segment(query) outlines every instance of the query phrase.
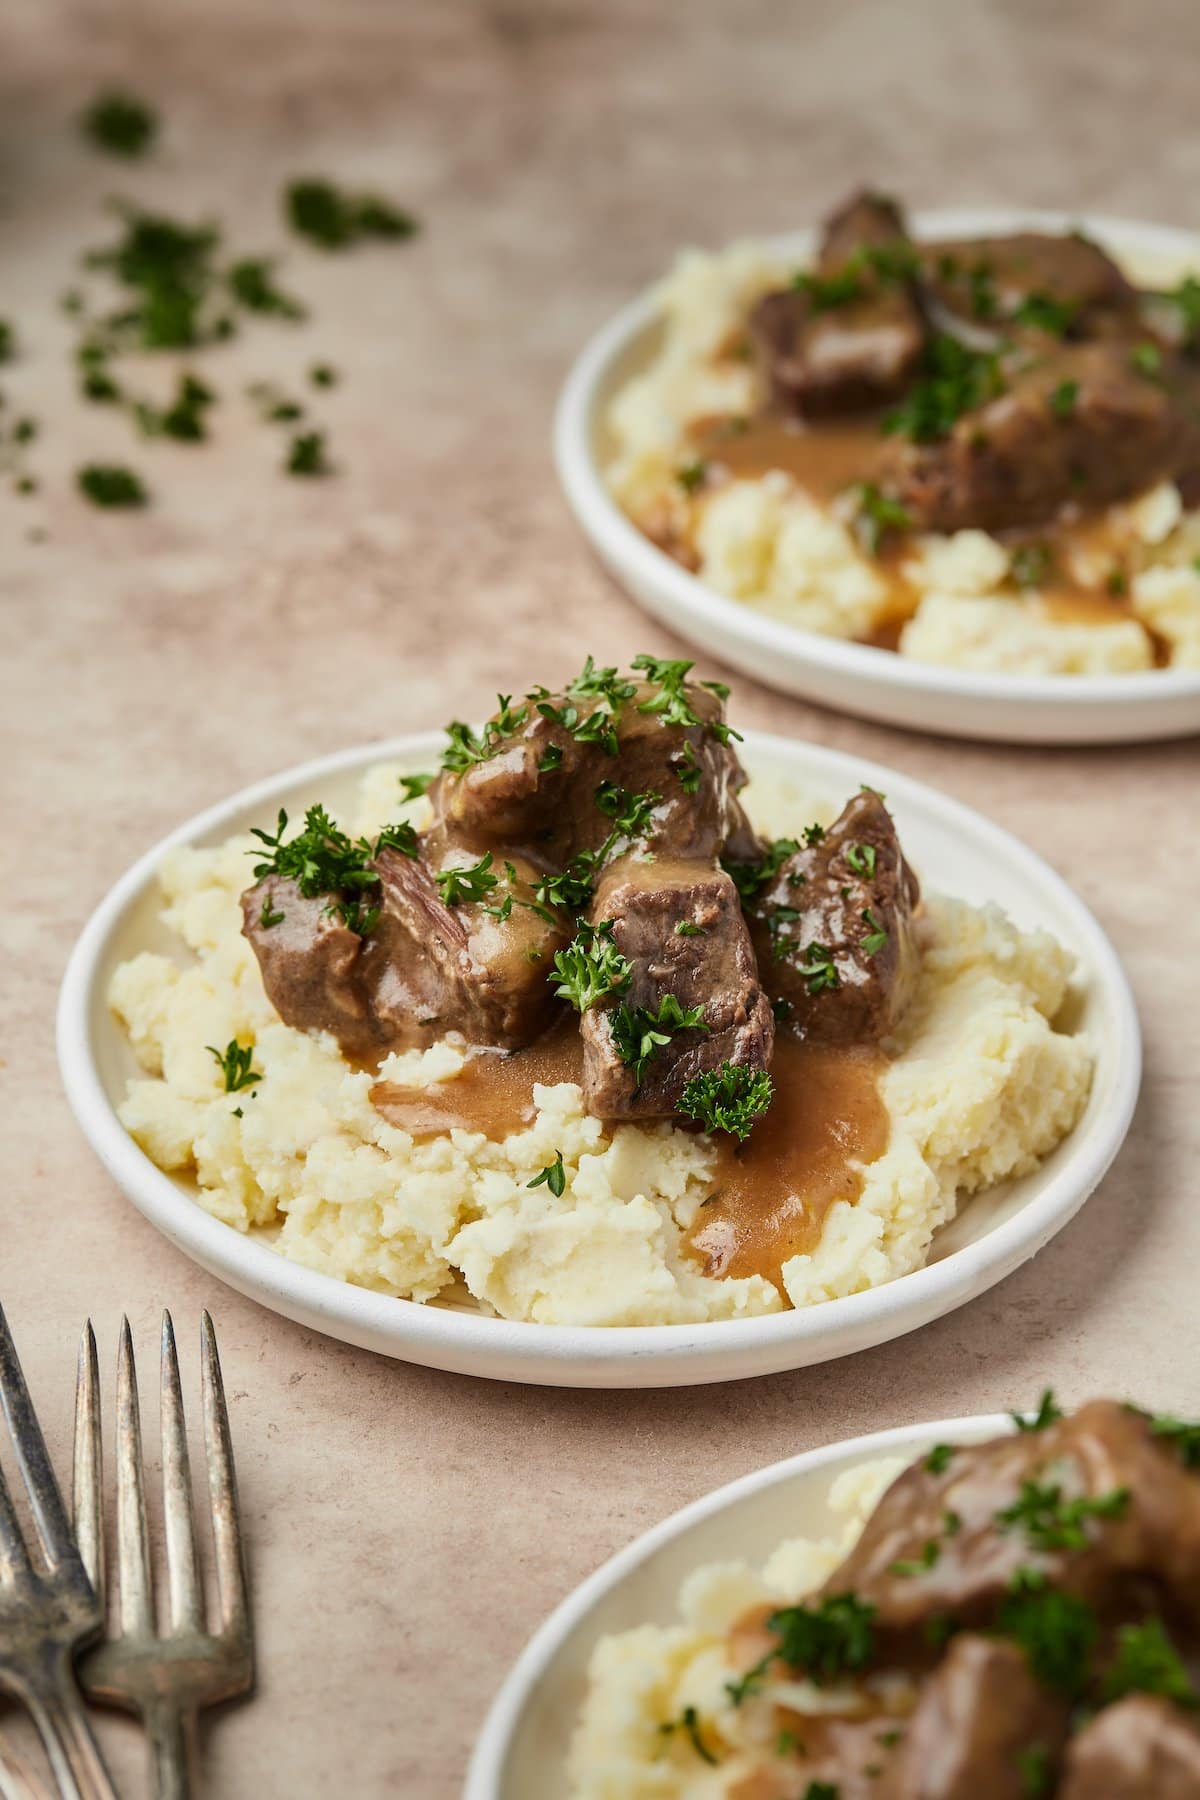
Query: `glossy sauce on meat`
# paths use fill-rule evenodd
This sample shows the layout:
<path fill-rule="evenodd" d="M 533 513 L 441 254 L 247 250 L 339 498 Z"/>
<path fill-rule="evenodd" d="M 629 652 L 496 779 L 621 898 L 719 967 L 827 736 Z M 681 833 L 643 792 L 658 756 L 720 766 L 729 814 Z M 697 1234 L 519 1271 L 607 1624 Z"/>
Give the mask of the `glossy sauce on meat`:
<path fill-rule="evenodd" d="M 871 1047 L 806 1044 L 784 1030 L 777 1035 L 772 1070 L 775 1093 L 771 1106 L 743 1145 L 721 1137 L 712 1198 L 704 1204 L 685 1242 L 708 1276 L 744 1277 L 756 1273 L 781 1286 L 781 1264 L 814 1248 L 830 1208 L 839 1200 L 854 1204 L 862 1190 L 864 1166 L 885 1153 L 889 1136 L 889 1117 L 878 1087 L 886 1059 Z"/>

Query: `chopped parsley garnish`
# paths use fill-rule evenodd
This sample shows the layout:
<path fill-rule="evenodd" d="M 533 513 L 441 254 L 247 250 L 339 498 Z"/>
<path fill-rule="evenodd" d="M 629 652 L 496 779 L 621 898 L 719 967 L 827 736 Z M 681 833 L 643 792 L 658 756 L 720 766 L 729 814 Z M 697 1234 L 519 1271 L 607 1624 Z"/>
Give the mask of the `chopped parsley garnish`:
<path fill-rule="evenodd" d="M 14 359 L 16 352 L 16 336 L 14 328 L 9 321 L 0 319 L 0 363 L 7 363 Z"/>
<path fill-rule="evenodd" d="M 867 1667 L 874 1655 L 874 1605 L 860 1601 L 852 1592 L 828 1596 L 816 1605 L 797 1605 L 776 1611 L 767 1619 L 767 1628 L 779 1637 L 779 1645 L 773 1655 L 790 1669 L 801 1670 L 818 1686 Z"/>
<path fill-rule="evenodd" d="M 801 848 L 798 840 L 791 838 L 779 838 L 770 843 L 759 860 L 751 862 L 738 862 L 722 858 L 722 866 L 733 881 L 743 902 L 752 901 L 777 873 L 784 863 Z"/>
<path fill-rule="evenodd" d="M 855 874 L 868 881 L 873 881 L 876 873 L 877 853 L 875 846 L 868 844 L 853 843 L 847 846 L 845 853 L 845 862 Z"/>
<path fill-rule="evenodd" d="M 688 1080 L 676 1104 L 677 1111 L 700 1122 L 706 1132 L 724 1131 L 744 1142 L 758 1119 L 769 1109 L 773 1095 L 773 1084 L 767 1072 L 725 1062 L 720 1069 L 701 1072 Z"/>
<path fill-rule="evenodd" d="M 1054 416 L 1065 419 L 1069 418 L 1075 410 L 1079 391 L 1079 383 L 1075 380 L 1067 380 L 1060 383 L 1049 396 L 1049 403 Z"/>
<path fill-rule="evenodd" d="M 702 776 L 702 767 L 695 754 L 694 747 L 689 740 L 684 746 L 682 753 L 672 764 L 683 791 L 691 796 L 698 791 Z"/>
<path fill-rule="evenodd" d="M 105 508 L 135 508 L 148 504 L 148 492 L 137 474 L 127 468 L 117 465 L 89 464 L 78 470 L 76 478 L 79 489 L 94 505 Z"/>
<path fill-rule="evenodd" d="M 244 258 L 232 263 L 226 278 L 234 299 L 247 310 L 265 314 L 271 314 L 291 320 L 300 320 L 306 316 L 306 309 L 300 302 L 280 288 L 274 280 L 272 258 Z"/>
<path fill-rule="evenodd" d="M 602 781 L 594 792 L 595 804 L 600 812 L 613 820 L 613 831 L 621 837 L 638 838 L 647 834 L 654 808 L 661 803 L 661 795 L 650 791 L 634 794 L 612 782 Z"/>
<path fill-rule="evenodd" d="M 918 443 L 931 443 L 947 437 L 958 418 L 1004 391 L 1004 383 L 997 355 L 971 349 L 954 338 L 942 333 L 931 340 L 923 359 L 923 374 L 898 406 L 884 417 L 882 428 L 885 433 L 905 436 Z"/>
<path fill-rule="evenodd" d="M 1006 1530 L 1023 1530 L 1031 1547 L 1046 1552 L 1084 1550 L 1091 1541 L 1086 1528 L 1088 1521 L 1120 1519 L 1126 1514 L 1130 1498 L 1129 1489 L 1119 1488 L 1098 1496 L 1082 1496 L 1066 1501 L 1059 1484 L 1027 1479 L 1021 1483 L 1018 1500 L 996 1513 L 996 1523 Z"/>
<path fill-rule="evenodd" d="M 565 1190 L 566 1176 L 561 1149 L 558 1150 L 553 1162 L 545 1167 L 525 1185 L 532 1189 L 544 1184 L 555 1197 L 561 1197 Z"/>
<path fill-rule="evenodd" d="M 210 1045 L 205 1047 L 221 1069 L 226 1094 L 238 1092 L 255 1084 L 263 1079 L 263 1074 L 252 1067 L 254 1051 L 253 1047 L 244 1047 L 232 1038 L 223 1052 Z"/>
<path fill-rule="evenodd" d="M 216 289 L 215 259 L 220 237 L 214 225 L 184 225 L 166 216 L 123 207 L 124 233 L 113 246 L 87 254 L 88 266 L 106 269 L 127 292 L 125 304 L 103 322 L 114 338 L 148 349 L 190 348 L 226 334 L 226 329 L 211 308 Z"/>
<path fill-rule="evenodd" d="M 614 1046 L 621 1062 L 632 1070 L 636 1086 L 640 1087 L 646 1066 L 677 1032 L 688 1029 L 708 1030 L 702 1005 L 684 1009 L 673 993 L 661 996 L 657 1010 L 641 1007 L 632 1008 L 621 1001 L 608 1016 Z"/>
<path fill-rule="evenodd" d="M 840 1800 L 840 1787 L 836 1784 L 815 1780 L 809 1782 L 800 1800 Z"/>
<path fill-rule="evenodd" d="M 309 379 L 314 386 L 325 388 L 333 387 L 339 379 L 337 371 L 330 364 L 320 363 L 312 366 L 309 371 Z"/>
<path fill-rule="evenodd" d="M 689 1740 L 696 1754 L 704 1761 L 713 1766 L 718 1765 L 719 1759 L 705 1743 L 701 1735 L 697 1710 L 694 1706 L 690 1705 L 684 1707 L 678 1719 L 663 1723 L 659 1728 L 661 1735 L 668 1737 L 678 1732 L 683 1732 Z"/>
<path fill-rule="evenodd" d="M 407 803 L 425 795 L 436 777 L 431 771 L 402 775 L 400 781 L 402 800 Z"/>
<path fill-rule="evenodd" d="M 858 486 L 854 528 L 859 541 L 870 555 L 877 555 L 887 531 L 909 529 L 913 522 L 912 517 L 900 502 L 886 495 L 874 483 L 863 483 Z"/>
<path fill-rule="evenodd" d="M 329 475 L 332 471 L 326 456 L 324 432 L 312 431 L 293 435 L 284 467 L 287 473 L 308 477 Z"/>
<path fill-rule="evenodd" d="M 931 1538 L 925 1541 L 918 1558 L 896 1561 L 889 1565 L 888 1572 L 894 1575 L 904 1577 L 917 1575 L 934 1567 L 940 1558 L 940 1545 L 936 1539 Z"/>
<path fill-rule="evenodd" d="M 1047 545 L 1039 542 L 1019 546 L 1012 554 L 1009 567 L 1010 575 L 1019 587 L 1026 589 L 1037 587 L 1045 580 L 1053 565 L 1052 553 Z"/>
<path fill-rule="evenodd" d="M 1121 565 L 1114 565 L 1106 579 L 1106 591 L 1113 597 L 1123 597 L 1129 592 L 1129 580 L 1127 571 Z"/>
<path fill-rule="evenodd" d="M 840 987 L 840 979 L 832 950 L 828 947 L 815 942 L 807 946 L 800 960 L 803 967 L 803 977 L 808 993 L 814 995 Z"/>
<path fill-rule="evenodd" d="M 1161 375 L 1163 358 L 1161 348 L 1153 342 L 1143 342 L 1132 347 L 1129 353 L 1129 361 L 1132 368 L 1147 379 L 1157 381 Z"/>
<path fill-rule="evenodd" d="M 472 764 L 485 762 L 494 756 L 503 743 L 527 722 L 530 708 L 523 704 L 514 709 L 511 703 L 513 695 L 497 694 L 497 716 L 485 724 L 480 733 L 476 734 L 462 721 L 453 721 L 446 729 L 449 744 L 442 757 L 442 768 L 455 773 L 463 774 Z"/>
<path fill-rule="evenodd" d="M 1153 1435 L 1167 1440 L 1172 1444 L 1183 1466 L 1188 1469 L 1200 1469 L 1200 1421 L 1189 1421 L 1167 1414 L 1159 1414 L 1150 1416 L 1149 1427 Z"/>
<path fill-rule="evenodd" d="M 207 437 L 205 414 L 216 398 L 212 390 L 190 373 L 180 374 L 175 397 L 165 409 L 159 410 L 142 401 L 135 404 L 134 413 L 140 427 L 146 436 L 160 435 L 187 442 L 201 441 Z"/>
<path fill-rule="evenodd" d="M 276 910 L 272 908 L 269 898 L 265 898 L 260 912 L 259 923 L 262 928 L 269 929 L 282 922 L 286 915 L 282 910 Z"/>
<path fill-rule="evenodd" d="M 870 907 L 862 910 L 860 916 L 869 928 L 868 933 L 861 939 L 860 948 L 869 957 L 877 953 L 888 940 L 889 934 Z"/>
<path fill-rule="evenodd" d="M 1016 1762 L 1022 1793 L 1032 1800 L 1040 1800 L 1051 1793 L 1054 1778 L 1048 1749 L 1045 1745 L 1035 1744 L 1018 1751 Z"/>
<path fill-rule="evenodd" d="M 491 852 L 487 852 L 473 865 L 444 868 L 436 873 L 435 879 L 444 902 L 450 905 L 482 901 L 498 884 L 499 877 L 492 871 L 493 858 Z"/>
<path fill-rule="evenodd" d="M 838 269 L 827 275 L 816 272 L 799 272 L 792 279 L 793 288 L 807 295 L 816 312 L 832 310 L 854 303 L 869 293 L 872 274 L 880 286 L 900 284 L 911 279 L 919 268 L 919 259 L 914 247 L 902 241 L 890 244 L 861 244 L 854 249 Z"/>
<path fill-rule="evenodd" d="M 1110 1703 L 1134 1692 L 1160 1695 L 1186 1708 L 1195 1708 L 1200 1702 L 1183 1660 L 1172 1644 L 1160 1620 L 1152 1617 L 1140 1623 L 1123 1625 L 1117 1632 L 1115 1654 L 1103 1680 L 1104 1703 Z"/>
<path fill-rule="evenodd" d="M 254 849 L 248 853 L 261 859 L 253 865 L 256 881 L 274 874 L 294 881 L 303 897 L 312 898 L 324 893 L 337 896 L 326 910 L 338 916 L 349 929 L 366 937 L 378 918 L 378 906 L 360 906 L 361 895 L 378 885 L 379 875 L 370 865 L 384 847 L 414 858 L 418 854 L 417 836 L 411 825 L 402 823 L 384 828 L 373 843 L 365 838 L 352 839 L 336 825 L 323 806 L 317 805 L 306 810 L 303 829 L 285 842 L 288 814 L 280 808 L 274 833 L 251 828 L 266 850 Z"/>
<path fill-rule="evenodd" d="M 593 926 L 581 921 L 574 941 L 554 957 L 553 977 L 557 979 L 556 995 L 566 1000 L 581 1014 L 609 995 L 620 995 L 627 991 L 632 977 L 632 966 L 617 948 L 613 938 L 613 922 L 609 920 Z"/>
<path fill-rule="evenodd" d="M 551 742 L 546 748 L 539 759 L 537 766 L 539 773 L 549 773 L 560 767 L 564 759 L 564 753 L 561 747 Z"/>
<path fill-rule="evenodd" d="M 420 229 L 414 216 L 368 193 L 350 193 L 321 178 L 303 178 L 290 183 L 285 192 L 285 212 L 292 229 L 328 251 L 344 249 L 364 238 L 407 239 Z"/>
<path fill-rule="evenodd" d="M 1039 1433 L 1063 1418 L 1063 1413 L 1056 1401 L 1052 1388 L 1045 1388 L 1042 1393 L 1036 1411 L 1032 1416 L 1022 1413 L 1013 1412 L 1010 1416 L 1019 1433 Z"/>
<path fill-rule="evenodd" d="M 1175 289 L 1162 292 L 1157 298 L 1174 306 L 1179 312 L 1185 340 L 1192 340 L 1200 331 L 1200 280 L 1194 275 L 1188 275 Z"/>
<path fill-rule="evenodd" d="M 944 1473 L 957 1453 L 957 1447 L 949 1444 L 938 1444 L 933 1447 L 924 1460 L 924 1466 L 928 1472 L 937 1475 Z"/>
<path fill-rule="evenodd" d="M 1022 300 L 1013 313 L 1013 322 L 1063 338 L 1073 326 L 1078 310 L 1077 303 L 1072 301 L 1060 301 L 1045 293 L 1035 291 Z"/>
<path fill-rule="evenodd" d="M 694 665 L 688 660 L 659 659 L 643 653 L 633 659 L 632 669 L 644 674 L 648 683 L 657 686 L 658 693 L 639 703 L 637 711 L 658 716 L 662 725 L 684 727 L 703 725 L 719 743 L 726 744 L 732 739 L 741 740 L 741 736 L 721 720 L 702 721 L 691 706 L 684 691 L 687 677 Z M 729 689 L 724 683 L 709 681 L 698 684 L 724 701 L 728 697 Z"/>
<path fill-rule="evenodd" d="M 112 154 L 128 158 L 137 158 L 149 149 L 157 133 L 158 121 L 156 114 L 147 104 L 128 93 L 114 90 L 98 97 L 84 113 L 81 123 L 85 134 L 100 148 Z"/>
<path fill-rule="evenodd" d="M 686 937 L 705 935 L 704 928 L 699 926 L 688 920 L 681 920 L 674 926 L 675 934 Z"/>
<path fill-rule="evenodd" d="M 676 479 L 684 492 L 690 495 L 695 493 L 704 484 L 707 474 L 707 463 L 700 459 L 695 459 L 680 466 L 676 472 Z"/>
<path fill-rule="evenodd" d="M 1050 1587 L 1041 1571 L 1030 1568 L 1017 1569 L 997 1616 L 997 1628 L 1001 1635 L 1014 1640 L 1025 1653 L 1034 1675 L 1046 1685 L 1072 1695 L 1080 1693 L 1087 1682 L 1090 1658 L 1099 1632 L 1094 1610 L 1083 1600 Z"/>

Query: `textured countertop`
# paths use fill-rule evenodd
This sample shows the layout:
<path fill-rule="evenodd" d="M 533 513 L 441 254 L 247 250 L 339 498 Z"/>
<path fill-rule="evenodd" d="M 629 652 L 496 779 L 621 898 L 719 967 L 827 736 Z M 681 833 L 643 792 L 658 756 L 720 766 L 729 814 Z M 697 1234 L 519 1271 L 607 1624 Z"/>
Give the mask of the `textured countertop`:
<path fill-rule="evenodd" d="M 12 407 L 41 419 L 36 497 L 0 496 L 0 599 L 4 616 L 5 970 L 0 1288 L 60 1466 L 67 1466 L 76 1332 L 90 1313 L 111 1382 L 120 1313 L 129 1311 L 150 1381 L 160 1306 L 172 1306 L 195 1385 L 198 1309 L 211 1306 L 221 1334 L 258 1600 L 262 1690 L 207 1732 L 208 1792 L 232 1800 L 265 1795 L 452 1796 L 494 1687 L 533 1627 L 599 1561 L 674 1508 L 768 1460 L 860 1430 L 1026 1402 L 1051 1380 L 1069 1402 L 1109 1389 L 1196 1412 L 1194 1271 L 1200 1263 L 1196 745 L 1043 753 L 924 740 L 823 713 L 738 680 L 734 717 L 889 761 L 978 807 L 1045 854 L 1093 907 L 1125 958 L 1145 1024 L 1148 1081 L 1131 1138 L 1111 1175 L 1077 1220 L 1029 1267 L 937 1326 L 845 1362 L 716 1392 L 576 1393 L 491 1385 L 392 1363 L 312 1335 L 239 1298 L 184 1260 L 122 1198 L 76 1133 L 59 1088 L 52 1040 L 56 989 L 74 934 L 113 879 L 169 826 L 262 774 L 346 744 L 486 712 L 494 693 L 645 649 L 682 653 L 592 565 L 556 491 L 547 448 L 552 398 L 581 339 L 683 244 L 806 223 L 858 179 L 885 181 L 918 205 L 1023 202 L 1197 224 L 1200 160 L 1194 105 L 1200 12 L 1185 0 L 1131 10 L 1119 0 L 917 0 L 911 5 L 641 0 L 402 0 L 175 0 L 173 5 L 3 0 L 0 16 L 0 312 L 15 321 L 26 350 L 0 381 Z M 305 328 L 267 322 L 202 364 L 222 396 L 209 446 L 136 444 L 125 421 L 74 400 L 69 326 L 56 307 L 80 249 L 108 234 L 98 210 L 110 192 L 224 221 L 237 246 L 286 252 L 286 281 L 313 309 Z M 333 257 L 284 240 L 277 204 L 282 181 L 308 171 L 379 187 L 423 216 L 419 240 Z M 317 404 L 340 473 L 322 482 L 277 473 L 283 440 L 240 397 L 251 378 L 294 384 L 315 359 L 336 363 L 344 380 Z M 72 122 L 99 82 L 117 77 L 156 100 L 167 122 L 160 152 L 127 168 L 86 150 Z M 89 457 L 137 463 L 157 495 L 142 515 L 96 512 L 72 492 L 71 470 Z M 137 1733 L 104 1725 L 130 1794 L 144 1790 Z"/>

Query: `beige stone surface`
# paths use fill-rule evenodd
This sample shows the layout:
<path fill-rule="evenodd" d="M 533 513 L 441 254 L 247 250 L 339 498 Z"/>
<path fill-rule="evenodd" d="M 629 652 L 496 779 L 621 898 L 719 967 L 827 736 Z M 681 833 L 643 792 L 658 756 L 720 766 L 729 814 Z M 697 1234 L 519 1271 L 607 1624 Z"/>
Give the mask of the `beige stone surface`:
<path fill-rule="evenodd" d="M 701 0 L 291 0 L 4 0 L 0 8 L 0 312 L 16 320 L 26 352 L 0 379 L 10 405 L 43 420 L 37 499 L 0 498 L 5 830 L 0 1285 L 56 1454 L 66 1466 L 76 1331 L 90 1312 L 111 1374 L 122 1308 L 151 1359 L 159 1307 L 173 1307 L 194 1381 L 197 1312 L 212 1306 L 223 1344 L 257 1593 L 262 1689 L 207 1733 L 208 1792 L 230 1799 L 337 1794 L 439 1800 L 456 1792 L 474 1731 L 507 1664 L 545 1612 L 632 1534 L 713 1486 L 787 1453 L 868 1428 L 1027 1401 L 1049 1380 L 1071 1401 L 1108 1389 L 1195 1411 L 1198 1120 L 1197 745 L 1051 753 L 933 742 L 836 717 L 738 682 L 736 719 L 855 749 L 936 783 L 1014 830 L 1050 859 L 1093 906 L 1125 957 L 1146 1026 L 1148 1081 L 1131 1140 L 1101 1192 L 1038 1260 L 980 1301 L 910 1338 L 841 1363 L 714 1392 L 580 1394 L 489 1385 L 387 1362 L 295 1328 L 222 1289 L 161 1240 L 113 1187 L 75 1131 L 59 1089 L 52 1044 L 55 991 L 73 936 L 111 881 L 165 829 L 260 774 L 348 743 L 484 712 L 494 691 L 563 675 L 589 649 L 614 662 L 640 649 L 677 650 L 589 561 L 556 490 L 547 447 L 553 394 L 581 339 L 681 244 L 805 222 L 856 179 L 887 181 L 918 204 L 1022 201 L 1197 224 L 1200 158 L 1194 106 L 1200 15 L 1190 0 L 1130 8 L 1117 0 L 915 0 L 909 4 Z M 136 445 L 123 421 L 74 401 L 67 325 L 55 306 L 111 192 L 223 219 L 235 244 L 286 251 L 288 281 L 313 307 L 304 330 L 268 323 L 205 361 L 223 396 L 208 447 Z M 418 209 L 428 228 L 415 244 L 330 258 L 283 241 L 276 196 L 285 177 L 310 170 L 375 184 Z M 276 473 L 282 439 L 254 419 L 240 384 L 265 375 L 294 385 L 316 357 L 336 362 L 345 380 L 318 404 L 341 473 L 307 485 Z M 117 76 L 156 99 L 168 121 L 161 153 L 129 169 L 87 153 L 71 121 L 98 81 Z M 88 455 L 137 462 L 157 495 L 143 516 L 95 512 L 72 494 L 71 470 Z M 145 1791 L 136 1734 L 104 1730 L 130 1794 Z"/>

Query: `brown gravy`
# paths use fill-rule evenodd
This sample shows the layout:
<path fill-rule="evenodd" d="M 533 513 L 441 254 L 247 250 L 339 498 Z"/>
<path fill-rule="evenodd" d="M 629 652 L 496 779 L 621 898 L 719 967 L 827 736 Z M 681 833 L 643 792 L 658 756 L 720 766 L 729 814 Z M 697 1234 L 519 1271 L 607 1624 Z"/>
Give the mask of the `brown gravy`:
<path fill-rule="evenodd" d="M 781 1265 L 790 1257 L 813 1249 L 829 1209 L 837 1200 L 856 1201 L 862 1189 L 862 1172 L 850 1163 L 869 1164 L 885 1152 L 889 1138 L 889 1118 L 878 1085 L 886 1059 L 869 1047 L 809 1045 L 782 1031 L 777 1037 L 771 1072 L 775 1087 L 775 1100 L 743 1146 L 722 1139 L 712 1198 L 705 1203 L 688 1235 L 687 1246 L 711 1276 L 761 1275 L 779 1285 Z"/>
<path fill-rule="evenodd" d="M 533 1086 L 580 1082 L 582 1078 L 582 1043 L 576 1023 L 569 1020 L 524 1049 L 508 1054 L 480 1049 L 469 1055 L 459 1076 L 421 1089 L 387 1081 L 375 1082 L 370 1091 L 371 1101 L 388 1123 L 408 1131 L 418 1140 L 430 1140 L 455 1128 L 480 1133 L 497 1142 L 531 1122 L 534 1117 Z"/>
<path fill-rule="evenodd" d="M 710 480 L 757 479 L 774 470 L 784 471 L 819 505 L 828 505 L 849 488 L 871 479 L 880 447 L 880 415 L 870 414 L 850 419 L 828 419 L 812 425 L 767 414 L 749 419 L 711 419 L 700 422 L 691 433 L 697 458 L 708 466 Z M 1105 520 L 1073 517 L 1051 521 L 1037 530 L 997 534 L 1011 548 L 1036 544 L 1050 550 L 1051 571 L 1038 588 L 1049 617 L 1071 624 L 1108 624 L 1135 617 L 1127 597 L 1076 581 L 1069 573 L 1073 546 L 1110 553 L 1113 567 L 1120 565 L 1121 547 Z M 903 576 L 904 539 L 886 538 L 877 562 L 880 575 L 888 587 L 886 616 L 865 641 L 878 648 L 898 650 L 900 633 L 917 608 L 921 595 Z M 1169 661 L 1168 647 L 1153 639 L 1156 663 Z"/>

